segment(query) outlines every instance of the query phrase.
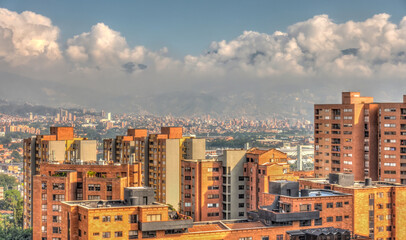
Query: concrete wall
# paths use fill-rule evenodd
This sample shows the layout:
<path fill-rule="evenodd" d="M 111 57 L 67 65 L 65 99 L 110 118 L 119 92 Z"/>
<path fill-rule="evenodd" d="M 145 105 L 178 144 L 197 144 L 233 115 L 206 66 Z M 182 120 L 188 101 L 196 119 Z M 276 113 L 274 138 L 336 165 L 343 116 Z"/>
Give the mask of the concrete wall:
<path fill-rule="evenodd" d="M 180 179 L 180 139 L 167 139 L 166 142 L 166 180 L 165 182 L 166 188 L 164 192 L 166 193 L 166 203 L 171 205 L 177 209 L 179 204 L 180 198 L 180 188 L 181 184 Z"/>
<path fill-rule="evenodd" d="M 185 143 L 186 151 L 186 155 L 185 159 L 205 159 L 206 141 L 207 140 L 203 139 L 189 138 L 191 139 L 186 139 L 184 145 Z"/>
<path fill-rule="evenodd" d="M 79 147 L 78 152 L 77 159 L 79 159 L 86 162 L 95 161 L 97 160 L 97 144 L 96 140 L 80 140 L 78 144 Z"/>
<path fill-rule="evenodd" d="M 51 161 L 64 162 L 65 158 L 65 153 L 66 145 L 64 140 L 60 140 L 62 141 L 49 141 L 48 156 L 49 161 Z"/>

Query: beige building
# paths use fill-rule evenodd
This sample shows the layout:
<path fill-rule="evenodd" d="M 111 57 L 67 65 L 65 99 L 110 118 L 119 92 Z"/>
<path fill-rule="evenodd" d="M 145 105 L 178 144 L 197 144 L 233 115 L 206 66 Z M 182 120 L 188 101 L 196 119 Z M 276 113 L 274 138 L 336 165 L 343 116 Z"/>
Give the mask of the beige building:
<path fill-rule="evenodd" d="M 223 219 L 235 219 L 246 218 L 246 209 L 245 205 L 246 201 L 245 190 L 246 180 L 244 176 L 244 164 L 246 160 L 246 150 L 225 150 L 223 155 L 219 156 L 219 161 L 223 162 L 222 163 L 223 171 L 223 182 L 222 180 L 223 195 L 222 200 L 223 198 Z"/>

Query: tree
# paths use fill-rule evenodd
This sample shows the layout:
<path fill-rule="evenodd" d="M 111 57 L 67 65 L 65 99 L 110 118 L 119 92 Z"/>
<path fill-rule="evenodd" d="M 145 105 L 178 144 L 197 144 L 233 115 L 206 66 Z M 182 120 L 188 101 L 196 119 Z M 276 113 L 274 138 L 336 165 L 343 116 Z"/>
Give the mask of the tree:
<path fill-rule="evenodd" d="M 16 151 L 14 150 L 11 155 L 12 158 L 17 162 L 21 162 L 22 158 L 20 154 Z"/>
<path fill-rule="evenodd" d="M 5 191 L 6 190 L 10 189 L 16 186 L 17 184 L 17 180 L 16 178 L 12 176 L 8 176 L 7 174 L 0 174 L 0 187 L 3 187 Z"/>

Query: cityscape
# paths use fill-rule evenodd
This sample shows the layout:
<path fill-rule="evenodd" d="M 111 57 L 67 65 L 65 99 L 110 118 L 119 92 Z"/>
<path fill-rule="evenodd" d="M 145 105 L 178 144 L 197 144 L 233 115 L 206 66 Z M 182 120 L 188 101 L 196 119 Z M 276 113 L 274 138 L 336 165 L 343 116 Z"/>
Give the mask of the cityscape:
<path fill-rule="evenodd" d="M 115 3 L 104 1 L 37 2 L 4 0 L 0 6 L 0 240 L 196 239 L 204 240 L 406 240 L 406 91 L 406 27 L 405 4 L 401 0 L 385 5 L 377 0 L 331 2 L 319 1 L 194 1 L 124 1 Z"/>

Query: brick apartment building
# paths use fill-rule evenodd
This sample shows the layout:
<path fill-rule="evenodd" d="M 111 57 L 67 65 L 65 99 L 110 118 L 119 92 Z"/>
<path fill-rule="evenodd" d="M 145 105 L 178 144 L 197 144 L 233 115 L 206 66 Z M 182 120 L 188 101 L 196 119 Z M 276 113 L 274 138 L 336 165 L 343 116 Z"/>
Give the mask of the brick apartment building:
<path fill-rule="evenodd" d="M 143 188 L 126 188 L 124 200 L 118 201 L 68 201 L 62 203 L 63 227 L 61 240 L 109 239 L 111 238 L 118 239 L 213 239 L 240 240 L 245 239 L 276 240 L 293 239 L 291 240 L 310 239 L 318 240 L 327 239 L 353 239 L 351 234 L 352 218 L 336 218 L 351 213 L 351 195 L 328 190 L 311 191 L 306 189 L 301 192 L 308 196 L 298 197 L 280 196 L 283 200 L 272 201 L 272 205 L 265 207 L 257 212 L 250 212 L 250 220 L 240 220 L 200 222 L 193 222 L 191 218 L 169 210 L 167 205 L 155 203 L 151 199 L 154 194 L 153 189 Z M 315 225 L 309 223 L 306 219 L 318 219 L 322 216 L 330 214 L 335 217 L 333 221 L 314 221 Z M 343 211 L 334 213 L 324 208 L 328 208 L 330 202 L 342 207 Z M 316 210 L 309 210 L 314 203 L 323 205 Z M 303 199 L 306 203 L 297 207 L 298 199 Z M 275 183 L 281 185 L 280 189 L 287 189 L 285 184 Z M 292 208 L 288 211 L 288 203 L 292 203 Z M 275 209 L 276 205 L 282 208 Z M 361 237 L 357 239 L 370 239 Z M 283 209 L 289 212 L 282 212 Z"/>
<path fill-rule="evenodd" d="M 141 170 L 141 165 L 136 163 L 132 164 L 119 164 L 104 165 L 95 161 L 96 145 L 91 141 L 87 141 L 80 138 L 73 138 L 73 128 L 53 128 L 50 133 L 56 135 L 40 136 L 34 138 L 25 140 L 24 167 L 25 165 L 24 187 L 24 228 L 33 228 L 33 240 L 60 239 L 62 233 L 61 210 L 61 201 L 84 200 L 92 199 L 115 200 L 123 199 L 124 195 L 124 187 L 134 187 L 141 186 L 142 178 Z M 80 160 L 71 156 L 82 156 Z M 53 156 L 51 161 L 49 158 L 50 152 Z"/>
<path fill-rule="evenodd" d="M 350 218 L 353 219 L 353 230 L 354 234 L 370 237 L 375 240 L 387 240 L 406 239 L 406 201 L 406 186 L 401 184 L 376 181 L 372 181 L 368 177 L 364 182 L 353 181 L 353 176 L 346 174 L 331 174 L 329 179 L 299 179 L 300 189 L 328 189 L 344 193 L 351 195 L 353 204 Z"/>
<path fill-rule="evenodd" d="M 397 103 L 374 103 L 372 97 L 361 97 L 359 92 L 342 92 L 342 104 L 315 104 L 314 109 L 315 143 L 315 156 L 314 169 L 316 177 L 327 177 L 329 173 L 352 173 L 356 180 L 362 181 L 365 177 L 370 177 L 374 180 L 402 183 L 406 183 L 406 94 L 403 98 L 403 102 Z"/>
<path fill-rule="evenodd" d="M 247 211 L 256 210 L 260 203 L 259 195 L 269 191 L 268 183 L 271 181 L 280 180 L 289 180 L 293 181 L 299 179 L 290 172 L 290 167 L 287 161 L 287 154 L 275 149 L 265 150 L 261 150 L 256 148 L 252 148 L 246 152 L 246 161 L 244 164 L 244 174 L 247 183 L 246 188 L 247 203 L 246 204 Z"/>
<path fill-rule="evenodd" d="M 144 178 L 143 185 L 151 187 L 155 190 L 155 195 L 158 202 L 170 204 L 176 208 L 179 207 L 181 196 L 181 160 L 205 159 L 205 140 L 192 137 L 185 137 L 181 127 L 161 127 L 161 134 L 147 134 L 146 129 L 128 129 L 127 136 L 117 136 L 116 139 L 104 139 L 104 158 L 117 163 L 122 163 L 134 159 L 138 162 L 142 162 Z M 167 171 L 167 166 L 170 166 L 170 171 Z"/>

